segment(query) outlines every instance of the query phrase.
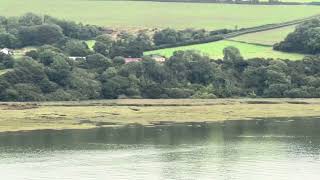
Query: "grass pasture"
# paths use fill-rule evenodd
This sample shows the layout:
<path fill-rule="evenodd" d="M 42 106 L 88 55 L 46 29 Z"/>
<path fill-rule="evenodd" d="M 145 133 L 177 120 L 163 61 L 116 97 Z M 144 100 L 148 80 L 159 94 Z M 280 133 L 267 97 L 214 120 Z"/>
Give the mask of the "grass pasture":
<path fill-rule="evenodd" d="M 27 12 L 33 12 L 39 14 L 48 14 L 60 18 L 67 19 L 90 24 L 94 24 L 102 26 L 118 28 L 163 28 L 168 27 L 181 29 L 184 28 L 197 28 L 216 29 L 227 28 L 232 29 L 237 26 L 238 28 L 249 27 L 273 23 L 278 23 L 308 17 L 313 15 L 320 14 L 320 6 L 267 6 L 261 5 L 257 6 L 251 5 L 196 3 L 151 2 L 141 1 L 108 1 L 86 0 L 52 0 L 48 1 L 40 0 L 28 0 L 24 1 L 18 0 L 0 0 L 0 15 L 5 16 L 14 16 L 21 15 Z"/>
<path fill-rule="evenodd" d="M 277 51 L 275 51 L 270 47 L 263 46 L 250 44 L 231 41 L 225 40 L 221 41 L 214 42 L 202 44 L 186 46 L 177 47 L 173 48 L 163 49 L 152 51 L 146 52 L 145 55 L 156 54 L 162 55 L 166 57 L 170 57 L 175 51 L 182 50 L 195 50 L 207 55 L 214 59 L 223 58 L 223 49 L 228 46 L 233 46 L 238 48 L 244 58 L 253 58 L 258 57 L 271 58 L 278 59 L 276 58 L 284 59 L 297 60 L 301 59 L 305 56 L 301 54 L 290 53 L 286 53 Z"/>
<path fill-rule="evenodd" d="M 286 36 L 290 33 L 294 31 L 295 27 L 296 26 L 289 26 L 285 27 L 276 29 L 259 32 L 242 35 L 237 37 L 231 38 L 231 40 L 242 42 L 250 43 L 255 44 L 259 44 L 264 45 L 271 46 L 285 39 Z"/>

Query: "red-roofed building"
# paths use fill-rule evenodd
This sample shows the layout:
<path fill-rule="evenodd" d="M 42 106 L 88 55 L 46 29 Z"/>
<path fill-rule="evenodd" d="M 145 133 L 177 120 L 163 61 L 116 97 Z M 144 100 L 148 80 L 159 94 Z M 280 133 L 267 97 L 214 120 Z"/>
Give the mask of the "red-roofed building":
<path fill-rule="evenodd" d="M 133 62 L 138 62 L 142 61 L 142 58 L 124 58 L 125 60 L 125 64 Z"/>

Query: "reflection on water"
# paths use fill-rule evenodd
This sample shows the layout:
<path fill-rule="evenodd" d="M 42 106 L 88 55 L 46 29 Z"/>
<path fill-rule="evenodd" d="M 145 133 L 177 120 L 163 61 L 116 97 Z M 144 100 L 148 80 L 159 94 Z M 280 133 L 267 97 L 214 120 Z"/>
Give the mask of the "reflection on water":
<path fill-rule="evenodd" d="M 319 179 L 320 175 L 320 120 L 314 119 L 307 120 L 289 120 L 231 121 L 220 123 L 197 123 L 150 126 L 133 125 L 122 127 L 114 127 L 85 130 L 45 131 L 40 131 L 17 133 L 6 133 L 0 134 L 0 165 L 1 179 L 16 180 L 70 180 L 83 180 L 132 179 L 256 179 Z"/>

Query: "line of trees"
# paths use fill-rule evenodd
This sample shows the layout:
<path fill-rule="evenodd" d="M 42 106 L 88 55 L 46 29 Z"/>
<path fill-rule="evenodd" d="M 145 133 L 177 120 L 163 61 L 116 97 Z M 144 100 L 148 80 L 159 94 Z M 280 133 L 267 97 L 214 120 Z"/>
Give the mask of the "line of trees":
<path fill-rule="evenodd" d="M 69 39 L 78 39 L 83 40 L 90 39 L 94 38 L 102 33 L 103 29 L 99 27 L 91 25 L 84 25 L 80 23 L 76 23 L 71 21 L 61 20 L 48 16 L 40 16 L 32 13 L 28 13 L 24 15 L 19 17 L 6 17 L 0 16 L 0 48 L 20 48 L 26 46 L 38 46 L 48 44 L 58 44 L 63 42 Z"/>
<path fill-rule="evenodd" d="M 224 58 L 219 60 L 213 60 L 206 56 L 193 51 L 178 51 L 164 63 L 159 63 L 149 57 L 143 57 L 143 61 L 125 64 L 124 58 L 119 56 L 112 58 L 93 51 L 84 59 L 73 60 L 68 58 L 65 51 L 55 47 L 46 45 L 36 51 L 28 52 L 26 57 L 15 59 L 6 55 L 0 55 L 0 66 L 12 69 L 0 76 L 0 101 L 48 101 L 71 100 L 106 99 L 123 98 L 216 98 L 239 97 L 268 97 L 279 98 L 283 97 L 298 98 L 320 97 L 320 58 L 308 57 L 300 61 L 278 60 L 258 58 L 247 60 L 243 59 L 238 49 L 231 47 L 224 48 Z"/>

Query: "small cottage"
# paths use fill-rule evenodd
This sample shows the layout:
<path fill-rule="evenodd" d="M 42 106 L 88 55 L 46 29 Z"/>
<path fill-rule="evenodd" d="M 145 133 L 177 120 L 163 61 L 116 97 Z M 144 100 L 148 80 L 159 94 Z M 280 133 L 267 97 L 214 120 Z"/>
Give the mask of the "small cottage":
<path fill-rule="evenodd" d="M 125 60 L 125 64 L 133 62 L 138 62 L 142 61 L 142 58 L 124 58 Z"/>
<path fill-rule="evenodd" d="M 1 49 L 0 52 L 1 53 L 7 55 L 13 55 L 13 51 L 7 48 L 3 48 L 5 49 Z"/>
<path fill-rule="evenodd" d="M 151 55 L 150 57 L 154 60 L 161 63 L 161 62 L 165 62 L 166 60 L 166 58 L 162 56 L 158 55 Z"/>
<path fill-rule="evenodd" d="M 72 60 L 86 60 L 86 57 L 74 56 L 70 56 L 69 59 Z"/>

